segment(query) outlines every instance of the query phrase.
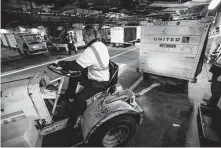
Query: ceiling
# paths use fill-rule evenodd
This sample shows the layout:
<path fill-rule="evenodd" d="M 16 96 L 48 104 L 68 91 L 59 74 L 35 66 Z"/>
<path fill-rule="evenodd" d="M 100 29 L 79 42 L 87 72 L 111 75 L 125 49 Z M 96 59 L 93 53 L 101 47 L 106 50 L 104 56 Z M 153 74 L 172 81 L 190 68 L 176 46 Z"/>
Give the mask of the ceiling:
<path fill-rule="evenodd" d="M 184 10 L 183 12 L 189 12 L 196 9 L 201 9 L 197 11 L 200 11 L 205 8 L 211 0 L 160 0 L 162 1 L 156 0 L 9 0 L 0 2 L 2 3 L 2 19 L 2 26 L 6 25 L 22 23 L 47 23 L 54 22 L 52 23 L 63 22 L 79 22 L 102 23 L 116 23 L 124 21 L 131 22 L 138 22 L 142 20 L 146 20 L 146 17 L 158 17 L 165 18 L 165 16 L 172 16 L 171 14 L 177 13 L 177 11 Z"/>

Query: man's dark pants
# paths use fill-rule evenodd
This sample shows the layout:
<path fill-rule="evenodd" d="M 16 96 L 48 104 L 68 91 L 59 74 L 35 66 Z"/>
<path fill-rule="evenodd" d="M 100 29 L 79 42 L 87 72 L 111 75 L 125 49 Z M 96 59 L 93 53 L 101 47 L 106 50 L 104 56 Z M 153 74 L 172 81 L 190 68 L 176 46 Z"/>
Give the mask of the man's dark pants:
<path fill-rule="evenodd" d="M 67 97 L 70 98 L 74 97 L 74 103 L 73 101 L 72 107 L 74 111 L 71 116 L 72 116 L 72 122 L 75 123 L 77 119 L 77 117 L 81 115 L 86 107 L 86 100 L 88 99 L 97 93 L 98 93 L 104 90 L 104 88 L 100 87 L 96 87 L 92 85 L 92 81 L 87 78 L 87 76 L 83 75 L 79 77 L 73 77 L 69 78 L 68 88 L 66 94 Z M 78 82 L 83 82 L 84 87 L 79 93 L 75 94 L 75 91 L 77 87 Z"/>
<path fill-rule="evenodd" d="M 219 101 L 221 94 L 221 82 L 217 81 L 217 78 L 220 76 L 213 74 L 212 76 L 211 91 L 212 95 L 210 99 L 210 104 L 215 107 L 216 107 Z"/>

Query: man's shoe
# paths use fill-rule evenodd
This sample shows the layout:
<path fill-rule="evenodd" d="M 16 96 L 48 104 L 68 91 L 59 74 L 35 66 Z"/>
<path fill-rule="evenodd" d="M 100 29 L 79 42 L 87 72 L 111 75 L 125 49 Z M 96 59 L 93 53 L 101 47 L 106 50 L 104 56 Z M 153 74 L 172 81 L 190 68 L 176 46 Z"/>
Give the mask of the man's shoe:
<path fill-rule="evenodd" d="M 209 103 L 210 100 L 206 99 L 202 99 L 204 102 Z"/>

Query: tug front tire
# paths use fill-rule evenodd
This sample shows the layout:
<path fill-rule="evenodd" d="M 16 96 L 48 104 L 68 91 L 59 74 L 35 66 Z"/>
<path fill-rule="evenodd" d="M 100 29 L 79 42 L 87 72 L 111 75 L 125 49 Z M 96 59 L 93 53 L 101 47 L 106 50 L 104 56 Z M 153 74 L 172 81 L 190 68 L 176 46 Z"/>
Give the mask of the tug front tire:
<path fill-rule="evenodd" d="M 118 116 L 113 118 L 109 120 L 100 127 L 95 133 L 89 140 L 89 146 L 93 146 L 98 147 L 96 146 L 109 147 L 115 147 L 122 146 L 128 142 L 133 136 L 136 129 L 136 121 L 133 116 L 127 115 L 120 115 Z"/>

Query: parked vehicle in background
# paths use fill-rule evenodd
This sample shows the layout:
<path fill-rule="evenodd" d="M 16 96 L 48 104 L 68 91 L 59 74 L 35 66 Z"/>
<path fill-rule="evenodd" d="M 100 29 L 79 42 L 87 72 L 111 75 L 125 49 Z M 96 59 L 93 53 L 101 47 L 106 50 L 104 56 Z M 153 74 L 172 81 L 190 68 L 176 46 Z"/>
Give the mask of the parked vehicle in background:
<path fill-rule="evenodd" d="M 79 47 L 85 46 L 85 44 L 83 40 L 82 33 L 82 29 L 79 29 L 77 28 L 73 30 L 74 29 L 65 29 L 64 27 L 60 26 L 59 25 L 52 35 L 52 45 L 57 51 L 61 49 L 61 48 L 65 48 L 66 51 L 69 51 L 68 46 L 68 33 L 71 32 L 76 32 L 72 34 L 76 34 L 76 38 L 77 42 L 76 41 L 76 46 Z"/>
<path fill-rule="evenodd" d="M 20 54 L 19 49 L 18 51 L 17 45 L 16 38 L 15 40 L 14 34 L 10 33 L 1 33 L 1 62 L 10 60 L 13 57 L 19 56 Z M 8 39 L 11 38 L 10 40 Z"/>
<path fill-rule="evenodd" d="M 17 53 L 19 53 L 19 55 L 31 55 L 40 54 L 44 53 L 48 51 L 46 43 L 41 38 L 40 34 L 21 33 L 2 33 L 1 36 L 1 46 L 4 47 L 4 51 L 7 51 L 8 49 L 8 52 L 4 52 L 4 57 L 6 57 L 18 55 Z M 12 51 L 14 52 L 9 52 Z"/>
<path fill-rule="evenodd" d="M 102 42 L 106 43 L 110 43 L 111 37 L 110 28 L 109 27 L 105 27 L 101 29 L 101 38 Z"/>
<path fill-rule="evenodd" d="M 15 34 L 15 37 L 18 43 L 18 47 L 22 54 L 29 55 L 41 54 L 47 52 L 48 52 L 48 48 L 47 47 L 46 42 L 42 41 L 41 36 L 40 34 L 30 34 L 22 33 L 19 33 Z"/>
<path fill-rule="evenodd" d="M 111 44 L 112 42 L 113 46 L 116 46 L 123 45 L 123 46 L 127 44 L 132 44 L 134 45 L 136 41 L 137 35 L 137 30 L 136 26 L 122 26 L 120 27 L 113 27 L 110 29 L 111 39 Z"/>
<path fill-rule="evenodd" d="M 67 36 L 67 32 L 64 27 L 60 26 L 59 25 L 55 31 L 53 31 L 52 38 L 52 46 L 55 47 L 56 50 L 59 50 L 61 48 L 65 48 L 67 52 L 68 50 L 68 43 Z"/>
<path fill-rule="evenodd" d="M 82 47 L 86 45 L 84 41 L 83 42 L 82 29 L 80 29 L 76 28 L 75 31 L 77 41 L 76 44 L 77 47 Z"/>

